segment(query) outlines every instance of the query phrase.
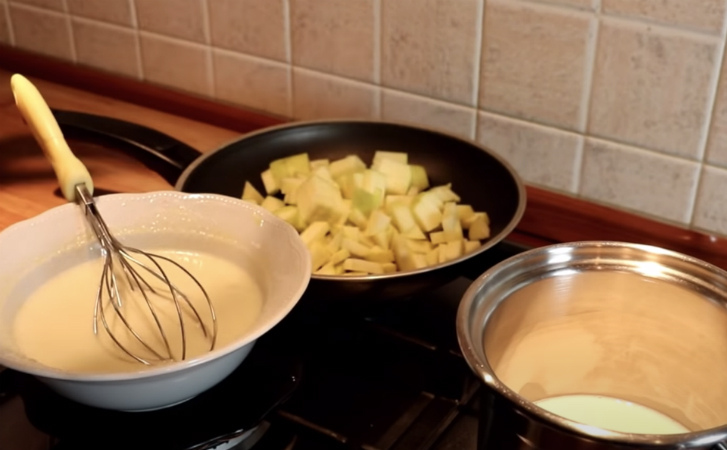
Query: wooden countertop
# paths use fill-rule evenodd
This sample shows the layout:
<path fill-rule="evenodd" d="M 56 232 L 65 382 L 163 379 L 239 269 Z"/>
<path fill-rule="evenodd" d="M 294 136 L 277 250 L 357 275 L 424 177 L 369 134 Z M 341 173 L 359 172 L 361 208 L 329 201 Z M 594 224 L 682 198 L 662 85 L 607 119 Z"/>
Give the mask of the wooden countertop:
<path fill-rule="evenodd" d="M 64 203 L 63 199 L 54 194 L 58 186 L 52 168 L 38 147 L 16 108 L 10 87 L 10 72 L 0 70 L 0 229 Z M 35 84 L 51 107 L 85 111 L 146 124 L 153 128 L 174 136 L 201 151 L 209 151 L 240 135 L 241 133 L 94 94 L 31 77 L 27 77 Z M 126 192 L 138 192 L 173 189 L 165 180 L 129 156 L 95 145 L 71 141 L 71 147 L 87 166 L 98 188 Z"/>

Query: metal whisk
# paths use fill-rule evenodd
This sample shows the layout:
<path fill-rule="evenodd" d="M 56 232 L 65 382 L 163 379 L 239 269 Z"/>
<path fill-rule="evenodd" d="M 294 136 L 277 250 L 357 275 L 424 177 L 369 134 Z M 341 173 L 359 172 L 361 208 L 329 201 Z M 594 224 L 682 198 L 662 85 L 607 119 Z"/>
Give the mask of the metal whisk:
<path fill-rule="evenodd" d="M 65 198 L 82 206 L 87 220 L 98 240 L 103 261 L 103 267 L 95 301 L 93 319 L 93 332 L 97 336 L 101 324 L 115 345 L 136 361 L 148 365 L 159 362 L 176 360 L 168 333 L 149 294 L 163 296 L 173 302 L 181 335 L 181 360 L 186 359 L 189 335 L 183 309 L 185 305 L 192 311 L 193 320 L 209 343 L 209 351 L 214 350 L 217 336 L 217 322 L 214 307 L 205 289 L 189 271 L 176 262 L 166 257 L 123 245 L 112 235 L 97 208 L 92 195 L 93 182 L 87 168 L 73 154 L 67 144 L 53 115 L 39 92 L 31 82 L 21 75 L 15 74 L 10 80 L 16 104 L 38 143 L 53 166 Z M 189 277 L 200 290 L 207 304 L 212 324 L 211 331 L 190 299 L 169 278 L 161 262 L 172 264 Z M 154 348 L 149 339 L 144 339 L 129 321 L 124 306 L 130 302 L 139 302 L 140 298 L 151 316 L 164 348 Z M 107 314 L 109 308 L 123 326 L 123 330 L 150 353 L 153 357 L 146 356 L 121 342 L 120 331 L 112 330 L 111 315 Z M 125 296 L 124 281 L 129 291 L 138 294 L 130 298 Z M 162 287 L 155 287 L 143 275 L 160 282 Z"/>

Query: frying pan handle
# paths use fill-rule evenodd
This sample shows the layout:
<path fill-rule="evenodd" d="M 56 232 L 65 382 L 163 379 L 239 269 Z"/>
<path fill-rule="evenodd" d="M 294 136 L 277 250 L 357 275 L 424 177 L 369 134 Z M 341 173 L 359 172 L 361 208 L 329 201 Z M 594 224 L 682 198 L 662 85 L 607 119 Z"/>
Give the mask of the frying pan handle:
<path fill-rule="evenodd" d="M 133 156 L 152 170 L 158 173 L 173 186 L 181 174 L 189 165 L 201 155 L 199 151 L 180 141 L 163 133 L 141 125 L 113 118 L 80 112 L 51 109 L 62 131 L 67 138 L 90 140 L 119 149 Z"/>

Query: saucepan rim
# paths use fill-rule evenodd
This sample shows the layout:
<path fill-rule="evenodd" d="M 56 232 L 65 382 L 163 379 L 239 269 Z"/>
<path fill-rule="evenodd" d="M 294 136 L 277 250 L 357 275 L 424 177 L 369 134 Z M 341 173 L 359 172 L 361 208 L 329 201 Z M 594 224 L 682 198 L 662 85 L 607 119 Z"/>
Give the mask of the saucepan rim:
<path fill-rule="evenodd" d="M 593 240 L 562 243 L 534 248 L 513 256 L 493 266 L 476 279 L 464 294 L 458 309 L 456 321 L 456 329 L 459 346 L 470 368 L 487 387 L 513 404 L 522 413 L 540 422 L 595 440 L 639 446 L 643 448 L 661 448 L 671 446 L 680 446 L 677 448 L 700 448 L 717 444 L 727 439 L 727 424 L 699 431 L 677 434 L 641 434 L 620 432 L 601 429 L 561 417 L 538 406 L 519 395 L 498 378 L 488 361 L 482 345 L 474 342 L 484 342 L 484 331 L 487 323 L 498 306 L 504 299 L 495 295 L 485 299 L 487 288 L 499 282 L 493 279 L 503 273 L 527 265 L 528 261 L 536 260 L 546 255 L 571 250 L 575 251 L 593 248 L 627 249 L 646 254 L 658 256 L 722 280 L 723 288 L 727 285 L 727 271 L 705 261 L 674 251 L 650 245 L 616 241 L 599 241 Z M 506 283 L 510 279 L 506 275 L 502 282 Z M 517 275 L 528 273 L 524 270 Z"/>

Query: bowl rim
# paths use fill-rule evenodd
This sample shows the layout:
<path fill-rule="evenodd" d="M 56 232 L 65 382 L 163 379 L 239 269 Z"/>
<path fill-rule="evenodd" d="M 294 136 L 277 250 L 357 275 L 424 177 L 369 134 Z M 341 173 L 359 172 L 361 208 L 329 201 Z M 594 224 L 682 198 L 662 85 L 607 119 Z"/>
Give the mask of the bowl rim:
<path fill-rule="evenodd" d="M 285 239 L 289 244 L 292 253 L 296 253 L 301 261 L 300 279 L 289 300 L 271 316 L 267 322 L 244 333 L 228 344 L 193 358 L 160 365 L 145 366 L 141 365 L 139 370 L 110 373 L 91 372 L 87 373 L 76 373 L 43 365 L 41 363 L 31 364 L 15 358 L 7 358 L 0 351 L 0 363 L 9 369 L 44 378 L 80 382 L 119 382 L 150 378 L 184 371 L 224 357 L 255 341 L 282 321 L 299 302 L 310 282 L 311 264 L 307 249 L 298 233 L 291 225 L 260 206 L 233 197 L 208 193 L 188 193 L 172 190 L 164 190 L 144 193 L 116 193 L 95 197 L 100 210 L 109 206 L 108 202 L 121 203 L 125 201 L 140 201 L 162 197 L 171 197 L 179 201 L 202 199 L 224 203 L 247 210 L 252 214 L 257 214 L 267 223 L 284 233 Z M 47 210 L 33 217 L 19 221 L 0 231 L 0 236 L 9 231 L 16 232 L 24 228 L 44 222 L 79 206 L 71 202 Z"/>

